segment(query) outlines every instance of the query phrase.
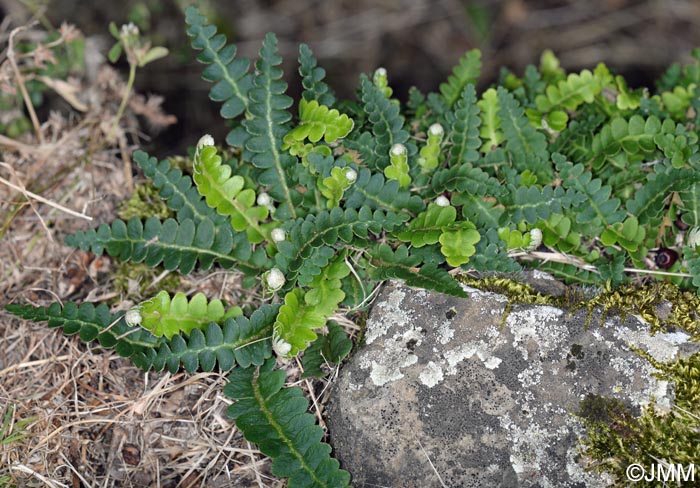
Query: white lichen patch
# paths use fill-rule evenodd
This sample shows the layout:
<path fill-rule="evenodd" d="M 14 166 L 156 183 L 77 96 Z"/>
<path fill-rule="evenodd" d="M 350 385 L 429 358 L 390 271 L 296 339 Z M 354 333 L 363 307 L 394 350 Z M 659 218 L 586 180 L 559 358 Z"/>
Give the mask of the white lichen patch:
<path fill-rule="evenodd" d="M 438 327 L 437 332 L 438 336 L 438 340 L 440 344 L 445 345 L 453 339 L 455 331 L 454 329 L 450 327 L 450 321 L 445 320 Z"/>
<path fill-rule="evenodd" d="M 535 279 L 543 280 L 554 281 L 555 279 L 551 274 L 535 269 L 532 272 L 532 277 Z"/>
<path fill-rule="evenodd" d="M 645 328 L 641 330 L 631 330 L 627 327 L 617 326 L 614 331 L 615 337 L 620 340 L 646 351 L 656 360 L 662 362 L 668 362 L 673 360 L 677 356 L 678 350 L 677 343 L 667 339 L 668 334 L 657 334 L 652 336 L 649 330 Z"/>
<path fill-rule="evenodd" d="M 442 369 L 439 365 L 432 361 L 430 361 L 419 375 L 419 379 L 421 383 L 430 388 L 434 387 L 442 381 L 444 377 Z"/>
<path fill-rule="evenodd" d="M 400 306 L 405 296 L 405 292 L 400 289 L 395 289 L 389 295 L 386 301 L 378 304 L 377 307 L 379 312 L 372 315 L 377 319 L 368 321 L 365 336 L 365 343 L 370 344 L 380 337 L 385 336 L 391 326 L 395 326 L 399 329 L 404 328 L 406 324 L 410 321 L 410 315 Z"/>
<path fill-rule="evenodd" d="M 488 301 L 493 301 L 504 304 L 508 303 L 508 298 L 500 294 L 495 293 L 481 290 L 474 288 L 468 286 L 462 283 L 461 285 L 464 291 L 468 293 L 470 300 L 475 302 Z"/>
<path fill-rule="evenodd" d="M 484 366 L 488 369 L 495 369 L 500 365 L 502 361 L 501 359 L 494 356 L 490 357 L 484 361 Z"/>
<path fill-rule="evenodd" d="M 371 367 L 370 378 L 375 386 L 382 386 L 389 382 L 398 380 L 404 377 L 404 375 L 399 368 L 388 366 L 384 364 L 380 364 L 375 361 L 371 361 Z"/>
<path fill-rule="evenodd" d="M 560 348 L 563 343 L 568 340 L 569 332 L 565 322 L 559 319 L 564 312 L 560 309 L 549 306 L 539 306 L 513 311 L 509 314 L 506 320 L 506 325 L 511 331 L 514 337 L 513 347 L 520 350 L 523 355 L 524 359 L 528 359 L 529 354 L 526 348 L 520 346 L 530 339 L 536 343 L 541 354 L 545 355 Z"/>

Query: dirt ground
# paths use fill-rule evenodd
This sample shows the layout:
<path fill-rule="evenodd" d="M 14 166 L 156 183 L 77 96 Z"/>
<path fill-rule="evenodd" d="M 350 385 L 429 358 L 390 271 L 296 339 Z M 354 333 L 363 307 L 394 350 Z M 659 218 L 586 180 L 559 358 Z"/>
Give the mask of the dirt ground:
<path fill-rule="evenodd" d="M 0 305 L 17 302 L 44 305 L 54 301 L 105 302 L 122 311 L 150 294 L 163 279 L 175 279 L 176 291 L 197 291 L 238 303 L 240 277 L 234 272 L 197 272 L 184 279 L 162 273 L 136 272 L 115 289 L 115 276 L 125 274 L 117 261 L 68 248 L 61 243 L 67 234 L 111 221 L 143 177 L 134 168 L 129 155 L 139 146 L 161 157 L 182 154 L 207 131 L 222 141 L 226 130 L 218 115 L 219 106 L 207 101 L 208 86 L 200 80 L 201 67 L 187 46 L 181 3 L 174 0 L 99 2 L 0 0 L 0 63 L 7 64 L 11 30 L 36 18 L 40 22 L 20 35 L 37 35 L 67 19 L 87 36 L 94 59 L 74 85 L 89 96 L 86 111 L 75 111 L 60 98 L 37 111 L 37 126 L 19 138 L 0 137 L 0 176 L 6 183 L 0 184 Z M 220 390 L 225 381 L 222 374 L 144 373 L 116 355 L 39 325 L 20 320 L 0 311 L 0 486 L 94 487 L 129 486 L 193 487 L 198 486 L 281 487 L 285 484 L 270 475 L 269 462 L 245 440 L 224 413 L 228 402 Z M 265 31 L 277 32 L 292 95 L 299 93 L 294 61 L 299 41 L 309 43 L 328 73 L 329 82 L 342 97 L 353 97 L 359 73 L 385 66 L 399 98 L 414 84 L 426 91 L 435 90 L 464 51 L 478 46 L 484 52 L 483 84 L 494 82 L 502 65 L 520 74 L 528 63 L 537 63 L 542 49 L 553 48 L 565 68 L 576 70 L 602 61 L 631 80 L 633 86 L 650 85 L 672 61 L 689 59 L 690 49 L 700 45 L 700 2 L 673 0 L 668 2 L 621 0 L 567 1 L 354 0 L 243 0 L 231 2 L 197 2 L 217 14 L 216 21 L 239 45 L 242 56 L 254 57 Z M 114 138 L 108 134 L 124 89 L 125 63 L 113 69 L 101 58 L 109 47 L 108 21 L 120 24 L 130 18 L 140 21 L 155 42 L 168 47 L 172 54 L 137 73 L 136 92 Z M 313 412 L 321 417 L 327 383 L 298 380 L 299 365 L 288 364 L 289 382 L 315 392 Z M 162 95 L 163 111 L 152 94 Z"/>

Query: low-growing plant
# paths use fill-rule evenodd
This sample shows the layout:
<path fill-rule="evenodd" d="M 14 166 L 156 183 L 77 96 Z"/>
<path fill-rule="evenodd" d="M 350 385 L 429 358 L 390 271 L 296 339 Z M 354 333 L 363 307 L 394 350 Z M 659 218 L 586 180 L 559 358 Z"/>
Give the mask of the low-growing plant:
<path fill-rule="evenodd" d="M 356 101 L 337 101 L 308 45 L 299 46 L 299 70 L 303 92 L 294 119 L 274 34 L 267 35 L 253 67 L 193 6 L 186 10 L 187 32 L 204 68 L 203 78 L 213 84 L 209 98 L 222 103 L 221 114 L 230 129 L 224 143 L 235 149 L 228 159 L 208 134 L 198 141 L 189 174 L 138 150 L 132 157 L 156 188 L 176 217 L 120 220 L 66 237 L 67 245 L 184 274 L 216 266 L 244 273 L 243 285 L 262 296 L 253 312 L 199 294 L 189 297 L 164 290 L 130 310 L 112 313 L 105 304 L 7 305 L 9 311 L 112 349 L 144 370 L 230 371 L 224 393 L 234 401 L 228 412 L 248 440 L 273 459 L 272 473 L 289 479 L 289 487 L 339 487 L 349 485 L 350 477 L 333 458 L 300 388 L 284 386 L 285 374 L 275 363 L 301 354 L 307 375 L 325 375 L 324 364 L 341 362 L 352 346 L 335 319 L 366 306 L 379 282 L 390 278 L 456 296 L 466 295 L 453 276 L 460 270 L 516 272 L 527 266 L 547 271 L 567 281 L 611 286 L 650 279 L 668 280 L 687 290 L 700 288 L 700 162 L 698 138 L 700 63 L 672 67 L 660 81 L 656 95 L 645 89 L 632 89 L 604 65 L 577 73 L 565 74 L 551 52 L 545 52 L 539 69 L 529 66 L 522 78 L 504 70 L 500 83 L 479 93 L 475 87 L 482 67 L 479 51 L 468 51 L 438 92 L 425 95 L 413 88 L 405 105 L 394 98 L 386 71 L 380 68 L 371 76 L 362 75 Z"/>

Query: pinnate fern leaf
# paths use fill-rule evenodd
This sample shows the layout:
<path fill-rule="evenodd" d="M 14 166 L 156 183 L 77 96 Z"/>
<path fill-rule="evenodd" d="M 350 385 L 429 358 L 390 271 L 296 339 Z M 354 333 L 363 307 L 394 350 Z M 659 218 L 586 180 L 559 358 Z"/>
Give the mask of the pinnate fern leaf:
<path fill-rule="evenodd" d="M 451 129 L 448 135 L 454 145 L 451 151 L 451 162 L 456 165 L 476 161 L 479 157 L 478 150 L 481 145 L 481 140 L 479 136 L 479 129 L 481 124 L 480 109 L 477 103 L 476 92 L 473 84 L 469 84 L 465 86 L 454 111 L 447 113 L 447 120 Z"/>
<path fill-rule="evenodd" d="M 218 298 L 208 301 L 203 293 L 197 293 L 189 301 L 183 293 L 177 293 L 171 298 L 167 291 L 161 291 L 156 296 L 141 303 L 136 309 L 141 318 L 141 326 L 156 336 L 164 336 L 169 339 L 180 333 L 190 334 L 193 329 L 202 329 L 211 322 L 220 322 L 225 318 L 241 315 L 242 311 L 238 306 L 226 311 L 222 302 Z"/>
<path fill-rule="evenodd" d="M 248 94 L 253 85 L 252 76 L 248 73 L 249 67 L 249 60 L 242 58 L 236 58 L 237 49 L 235 45 L 226 45 L 226 37 L 222 34 L 217 34 L 216 26 L 207 24 L 207 20 L 195 6 L 189 6 L 185 12 L 185 19 L 188 26 L 187 34 L 192 38 L 191 44 L 194 49 L 201 51 L 196 60 L 209 65 L 202 74 L 202 79 L 215 83 L 209 95 L 212 100 L 222 102 L 221 116 L 227 119 L 231 119 L 241 115 L 249 105 Z"/>
<path fill-rule="evenodd" d="M 105 252 L 124 261 L 142 262 L 151 267 L 161 264 L 168 270 L 179 270 L 182 274 L 190 273 L 197 263 L 203 269 L 209 269 L 215 261 L 225 268 L 237 267 L 248 274 L 258 274 L 264 270 L 259 254 L 251 254 L 251 247 L 244 234 L 234 235 L 228 225 L 217 227 L 208 219 L 197 224 L 187 218 L 179 223 L 172 218 L 162 222 L 153 216 L 144 223 L 134 217 L 127 223 L 119 219 L 114 220 L 111 225 L 103 224 L 96 230 L 80 231 L 66 237 L 66 244 L 84 250 L 90 250 L 96 254 Z"/>
<path fill-rule="evenodd" d="M 504 135 L 501 126 L 501 120 L 499 116 L 499 104 L 498 93 L 493 87 L 483 92 L 481 100 L 477 104 L 481 110 L 481 122 L 480 137 L 483 143 L 480 149 L 482 153 L 487 153 L 493 149 L 501 145 L 504 139 Z"/>
<path fill-rule="evenodd" d="M 592 103 L 594 99 L 601 91 L 602 87 L 598 79 L 589 70 L 585 69 L 579 74 L 573 73 L 569 74 L 567 78 L 551 84 L 547 87 L 544 94 L 538 95 L 535 99 L 535 103 L 538 110 L 542 112 L 549 112 L 557 108 L 563 108 L 569 110 L 574 110 L 583 103 Z"/>
<path fill-rule="evenodd" d="M 259 184 L 271 186 L 269 194 L 282 203 L 282 207 L 277 210 L 279 218 L 296 217 L 295 205 L 299 200 L 299 194 L 289 186 L 287 171 L 296 163 L 296 159 L 281 150 L 283 136 L 288 132 L 287 124 L 292 116 L 286 109 L 292 105 L 292 99 L 285 94 L 287 84 L 282 80 L 283 72 L 279 66 L 283 60 L 278 54 L 276 37 L 270 33 L 265 37 L 256 66 L 256 74 L 253 87 L 249 93 L 250 102 L 248 108 L 249 118 L 242 122 L 249 136 L 245 143 L 245 148 L 253 154 L 251 161 L 254 166 L 263 170 L 259 177 Z"/>
<path fill-rule="evenodd" d="M 460 297 L 467 296 L 459 283 L 452 278 L 449 273 L 433 264 L 424 264 L 419 268 L 421 260 L 419 256 L 409 254 L 407 247 L 403 244 L 394 250 L 388 245 L 382 243 L 369 251 L 372 267 L 370 273 L 375 279 L 382 280 L 389 278 L 402 279 L 407 285 L 434 290 L 438 292 Z"/>
<path fill-rule="evenodd" d="M 400 114 L 399 106 L 384 96 L 381 90 L 372 83 L 364 74 L 361 78 L 361 98 L 375 137 L 374 158 L 364 162 L 374 169 L 383 169 L 390 164 L 390 148 L 396 144 L 404 144 L 408 151 L 409 155 L 415 153 L 415 145 L 407 143 L 410 134 L 404 129 L 404 119 Z"/>
<path fill-rule="evenodd" d="M 327 143 L 332 143 L 339 139 L 347 136 L 352 130 L 354 126 L 354 122 L 345 114 L 341 114 L 335 109 L 331 109 L 315 100 L 308 101 L 302 98 L 299 105 L 299 124 L 284 137 L 285 143 L 291 144 L 294 141 L 302 141 L 307 138 L 313 143 L 317 143 L 322 139 Z"/>
<path fill-rule="evenodd" d="M 306 349 L 308 344 L 316 340 L 317 336 L 313 329 L 317 329 L 324 326 L 326 322 L 326 318 L 317 307 L 304 302 L 304 293 L 301 289 L 297 288 L 285 295 L 284 303 L 280 308 L 273 330 L 273 342 L 280 341 L 287 345 L 285 357 L 291 357 Z"/>
<path fill-rule="evenodd" d="M 301 43 L 299 49 L 299 73 L 302 78 L 302 85 L 304 89 L 302 95 L 304 100 L 310 101 L 315 100 L 321 105 L 332 106 L 335 102 L 335 98 L 332 92 L 326 83 L 322 81 L 325 76 L 325 70 L 321 67 L 317 67 L 317 61 L 308 45 Z"/>
<path fill-rule="evenodd" d="M 339 468 L 339 462 L 330 457 L 331 447 L 321 441 L 324 432 L 315 422 L 315 418 L 307 412 L 308 403 L 302 390 L 296 387 L 284 388 L 285 372 L 281 370 L 274 370 L 275 360 L 268 360 L 259 368 L 236 369 L 228 376 L 228 383 L 224 388 L 224 394 L 235 401 L 228 409 L 228 415 L 236 420 L 236 425 L 243 433 L 246 439 L 257 444 L 261 452 L 273 458 L 272 473 L 277 477 L 289 478 L 288 488 L 346 488 L 350 481 L 350 475 Z"/>
<path fill-rule="evenodd" d="M 215 209 L 220 215 L 229 216 L 231 224 L 236 231 L 245 231 L 250 242 L 256 244 L 270 237 L 261 222 L 267 219 L 269 212 L 267 207 L 254 205 L 256 198 L 255 192 L 251 189 L 244 189 L 245 181 L 243 177 L 238 175 L 231 176 L 232 171 L 231 167 L 222 163 L 222 158 L 218 155 L 211 136 L 205 135 L 200 140 L 197 146 L 194 157 L 194 173 L 193 178 L 201 195 L 205 197 L 207 205 Z"/>
<path fill-rule="evenodd" d="M 178 333 L 169 340 L 163 340 L 156 349 L 146 350 L 133 357 L 141 363 L 143 369 L 154 368 L 157 372 L 166 369 L 175 374 L 181 366 L 189 373 L 200 371 L 211 371 L 218 365 L 222 371 L 228 371 L 237 365 L 245 369 L 252 365 L 259 366 L 272 355 L 271 341 L 273 325 L 280 306 L 265 304 L 252 313 L 249 318 L 242 316 L 225 318 L 222 325 L 211 321 L 205 327 L 193 329 L 188 337 Z"/>
<path fill-rule="evenodd" d="M 460 58 L 459 63 L 453 70 L 453 74 L 449 76 L 447 82 L 440 85 L 440 91 L 449 107 L 456 103 L 465 87 L 469 84 L 475 84 L 479 77 L 481 70 L 481 51 L 473 49 Z"/>
<path fill-rule="evenodd" d="M 351 351 L 353 343 L 347 336 L 342 327 L 332 320 L 327 323 L 328 331 L 328 335 L 319 335 L 317 339 L 304 353 L 302 360 L 302 364 L 304 371 L 302 378 L 320 378 L 326 376 L 322 368 L 324 364 L 339 364 L 347 355 Z"/>
<path fill-rule="evenodd" d="M 529 170 L 545 181 L 549 181 L 552 175 L 552 171 L 547 144 L 546 136 L 535 129 L 529 122 L 517 100 L 508 91 L 499 87 L 497 92 L 499 107 L 499 112 L 506 144 L 506 150 L 510 153 L 514 167 L 520 171 Z"/>
<path fill-rule="evenodd" d="M 143 151 L 136 151 L 133 156 L 134 160 L 143 171 L 145 175 L 151 179 L 154 186 L 160 190 L 160 196 L 166 200 L 168 207 L 177 212 L 177 220 L 192 219 L 196 224 L 206 219 L 212 220 L 216 224 L 223 223 L 224 217 L 219 215 L 210 207 L 206 203 L 193 184 L 192 178 L 184 174 L 178 168 L 172 168 L 167 160 L 158 161 L 156 157 L 151 157 Z"/>
<path fill-rule="evenodd" d="M 345 207 L 357 209 L 366 206 L 372 209 L 384 209 L 398 214 L 405 212 L 414 214 L 420 211 L 424 206 L 422 199 L 405 189 L 401 189 L 397 180 L 386 180 L 382 173 L 373 173 L 367 168 L 363 168 L 359 173 L 358 178 L 345 195 Z"/>
<path fill-rule="evenodd" d="M 29 305 L 10 304 L 5 307 L 10 313 L 22 318 L 38 322 L 47 321 L 50 328 L 62 328 L 64 334 L 69 335 L 78 334 L 82 340 L 87 342 L 97 340 L 102 347 L 115 350 L 122 357 L 131 358 L 138 367 L 148 369 L 149 363 L 142 360 L 149 353 L 153 354 L 153 348 L 159 345 L 163 339 L 157 338 L 143 328 L 128 326 L 122 314 L 111 314 L 108 307 L 104 304 L 95 305 L 91 303 L 84 303 L 79 306 L 72 302 L 62 305 L 54 302 L 47 307 L 36 307 Z"/>

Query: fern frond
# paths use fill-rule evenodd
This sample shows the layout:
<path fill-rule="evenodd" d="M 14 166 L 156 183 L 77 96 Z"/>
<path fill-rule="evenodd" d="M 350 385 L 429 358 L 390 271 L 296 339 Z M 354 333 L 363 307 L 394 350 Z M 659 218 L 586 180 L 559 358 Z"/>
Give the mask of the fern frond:
<path fill-rule="evenodd" d="M 480 137 L 483 142 L 480 151 L 486 154 L 502 144 L 504 139 L 504 135 L 501 129 L 501 120 L 499 116 L 499 103 L 497 90 L 490 88 L 482 94 L 481 100 L 477 104 L 481 110 L 481 122 Z"/>
<path fill-rule="evenodd" d="M 452 278 L 449 273 L 433 264 L 424 264 L 420 268 L 416 267 L 422 262 L 420 257 L 409 254 L 407 247 L 403 245 L 399 246 L 394 252 L 388 244 L 380 244 L 368 252 L 372 266 L 370 273 L 375 279 L 382 280 L 389 278 L 402 279 L 407 285 L 429 289 L 454 296 L 463 297 L 467 296 L 459 283 Z"/>
<path fill-rule="evenodd" d="M 316 215 L 310 215 L 303 219 L 298 219 L 289 234 L 289 239 L 278 244 L 278 253 L 275 257 L 276 266 L 286 275 L 287 283 L 283 291 L 290 291 L 298 278 L 301 285 L 307 285 L 325 266 L 333 253 L 328 254 L 328 246 L 334 246 L 340 239 L 341 245 L 352 242 L 354 238 L 367 239 L 370 233 L 378 234 L 383 231 L 392 231 L 403 222 L 403 218 L 398 215 L 377 210 L 373 212 L 369 207 L 363 207 L 358 211 L 351 209 L 342 210 L 339 206 L 329 211 L 323 211 Z M 326 249 L 319 253 L 322 248 Z"/>
<path fill-rule="evenodd" d="M 167 160 L 158 161 L 156 157 L 151 157 L 146 153 L 140 150 L 133 153 L 133 159 L 144 172 L 147 177 L 151 178 L 154 186 L 160 190 L 160 196 L 166 200 L 168 207 L 177 212 L 177 220 L 192 219 L 196 224 L 208 218 L 219 226 L 225 219 L 208 206 L 195 187 L 191 178 L 180 170 L 172 167 Z"/>
<path fill-rule="evenodd" d="M 138 367 L 149 367 L 141 360 L 149 354 L 153 354 L 153 349 L 159 345 L 163 340 L 154 336 L 143 328 L 128 326 L 122 314 L 111 314 L 108 307 L 104 304 L 95 305 L 91 303 L 84 303 L 79 306 L 72 302 L 67 302 L 64 307 L 58 303 L 53 303 L 47 307 L 36 307 L 29 305 L 10 304 L 5 306 L 7 311 L 19 317 L 38 322 L 48 322 L 48 328 L 63 328 L 63 333 L 69 336 L 78 334 L 82 340 L 87 342 L 97 340 L 102 347 L 115 350 L 122 357 L 131 358 Z"/>
<path fill-rule="evenodd" d="M 217 34 L 216 26 L 207 24 L 207 20 L 195 6 L 189 6 L 185 12 L 185 19 L 188 26 L 187 33 L 192 39 L 191 43 L 193 48 L 202 52 L 196 57 L 199 62 L 210 65 L 202 72 L 202 79 L 216 84 L 211 89 L 209 95 L 212 100 L 223 103 L 220 113 L 224 119 L 233 119 L 245 112 L 249 105 L 248 94 L 253 85 L 252 75 L 248 73 L 249 67 L 249 60 L 242 58 L 236 58 L 237 47 L 231 44 L 226 45 L 226 37 L 222 34 Z M 230 131 L 228 141 L 234 131 Z"/>
<path fill-rule="evenodd" d="M 344 300 L 345 294 L 342 290 L 342 279 L 350 274 L 350 269 L 344 261 L 344 253 L 340 253 L 332 262 L 321 270 L 321 273 L 314 277 L 308 285 L 309 289 L 304 296 L 305 303 L 313 307 L 323 315 L 327 317 L 331 316 L 337 309 L 339 304 Z"/>
<path fill-rule="evenodd" d="M 364 162 L 373 169 L 384 169 L 390 163 L 390 148 L 396 144 L 403 144 L 407 147 L 409 155 L 415 153 L 415 146 L 407 143 L 410 134 L 404 129 L 404 119 L 400 114 L 399 105 L 392 103 L 364 74 L 361 78 L 361 97 L 368 119 L 372 126 L 372 131 L 375 137 L 374 158 Z"/>
<path fill-rule="evenodd" d="M 283 304 L 280 308 L 273 330 L 273 346 L 276 341 L 285 345 L 286 349 L 282 355 L 286 357 L 291 357 L 306 349 L 308 344 L 316 340 L 317 336 L 313 329 L 317 329 L 324 326 L 327 318 L 314 306 L 304 302 L 304 292 L 298 287 L 285 295 Z"/>
<path fill-rule="evenodd" d="M 568 208 L 568 201 L 565 197 L 563 189 L 559 187 L 546 186 L 541 188 L 534 186 L 519 186 L 517 189 L 511 188 L 509 194 L 508 202 L 503 204 L 509 221 L 517 223 L 524 222 L 530 224 L 534 224 L 540 219 L 547 220 L 551 214 L 561 214 L 564 208 Z"/>
<path fill-rule="evenodd" d="M 417 195 L 413 194 L 407 190 L 400 188 L 398 180 L 386 180 L 382 173 L 373 173 L 367 168 L 363 168 L 359 173 L 358 178 L 345 195 L 345 207 L 355 209 L 366 206 L 372 209 L 384 209 L 394 213 L 408 212 L 414 215 L 424 207 L 422 199 Z"/>
<path fill-rule="evenodd" d="M 296 387 L 284 388 L 285 372 L 281 370 L 274 370 L 275 361 L 270 359 L 259 368 L 237 368 L 228 376 L 228 383 L 224 388 L 224 394 L 235 401 L 228 409 L 228 415 L 234 419 L 248 441 L 256 443 L 262 453 L 273 458 L 271 471 L 275 476 L 289 478 L 288 488 L 346 488 L 350 481 L 350 476 L 346 471 L 340 470 L 338 461 L 330 457 L 331 447 L 321 441 L 324 432 L 315 422 L 313 415 L 307 413 L 308 403 L 302 390 Z"/>
<path fill-rule="evenodd" d="M 681 217 L 683 222 L 684 222 L 692 228 L 700 228 L 700 183 L 694 183 L 678 193 L 682 203 L 682 208 L 684 211 Z"/>
<path fill-rule="evenodd" d="M 331 107 L 335 102 L 335 97 L 329 87 L 323 80 L 326 74 L 323 68 L 317 66 L 317 61 L 308 45 L 302 43 L 299 47 L 299 73 L 302 78 L 302 85 L 304 89 L 302 95 L 303 99 L 309 101 L 316 100 L 319 104 Z"/>
<path fill-rule="evenodd" d="M 605 228 L 624 219 L 626 213 L 619 209 L 621 201 L 617 198 L 611 198 L 612 191 L 610 186 L 602 184 L 601 180 L 593 177 L 592 173 L 586 170 L 582 164 L 573 165 L 571 162 L 561 161 L 557 164 L 559 175 L 570 194 L 572 190 L 575 195 L 567 195 L 572 199 L 573 209 L 576 214 L 576 222 L 582 224 L 588 224 L 588 235 L 597 235 Z"/>
<path fill-rule="evenodd" d="M 305 350 L 302 360 L 302 366 L 304 370 L 301 378 L 321 378 L 327 375 L 322 369 L 323 364 L 338 364 L 348 355 L 352 348 L 353 343 L 347 336 L 343 328 L 331 319 L 327 324 L 328 330 L 328 334 L 318 336 L 317 340 Z"/>
<path fill-rule="evenodd" d="M 194 328 L 188 337 L 178 334 L 160 344 L 156 350 L 147 350 L 136 358 L 141 363 L 141 367 L 146 370 L 152 367 L 157 371 L 165 369 L 175 374 L 182 365 L 189 374 L 198 371 L 212 371 L 217 364 L 222 371 L 228 371 L 237 365 L 245 369 L 252 365 L 259 366 L 272 355 L 271 339 L 275 318 L 279 310 L 279 305 L 271 305 L 265 304 L 252 313 L 250 317 L 239 316 L 235 318 L 226 318 L 222 325 L 212 321 L 202 329 Z"/>
<path fill-rule="evenodd" d="M 477 103 L 476 92 L 473 84 L 468 84 L 465 87 L 457 103 L 456 108 L 453 112 L 448 112 L 446 116 L 448 122 L 451 129 L 448 135 L 453 144 L 451 151 L 450 160 L 451 164 L 458 165 L 475 161 L 479 158 L 478 151 L 482 143 L 479 134 L 479 129 L 481 125 L 480 109 Z"/>
<path fill-rule="evenodd" d="M 656 145 L 653 138 L 662 132 L 664 128 L 660 120 L 652 115 L 645 119 L 638 115 L 634 115 L 628 120 L 617 116 L 607 124 L 593 137 L 589 152 L 593 154 L 592 165 L 595 170 L 599 169 L 608 162 L 623 170 L 626 165 L 626 158 L 622 162 L 612 159 L 622 151 L 627 155 L 642 154 L 650 154 L 656 150 Z M 671 124 L 671 131 L 675 128 L 675 124 Z"/>
<path fill-rule="evenodd" d="M 549 159 L 546 137 L 532 126 L 524 115 L 524 111 L 513 95 L 500 86 L 497 92 L 499 107 L 499 114 L 506 143 L 506 149 L 511 155 L 514 167 L 520 171 L 528 169 L 544 181 L 550 181 L 553 173 Z"/>
<path fill-rule="evenodd" d="M 440 85 L 440 91 L 446 102 L 448 107 L 452 107 L 459 98 L 465 87 L 469 84 L 475 84 L 479 77 L 481 70 L 481 52 L 476 49 L 472 49 L 459 59 L 459 64 L 453 70 L 453 74 L 449 76 L 447 82 Z"/>
<path fill-rule="evenodd" d="M 666 165 L 656 165 L 655 172 L 648 175 L 646 181 L 635 193 L 633 198 L 627 200 L 626 205 L 627 210 L 638 218 L 640 223 L 645 224 L 661 216 L 664 210 L 667 200 L 671 198 L 673 192 L 680 192 L 686 190 L 700 181 L 700 176 L 697 171 L 686 168 L 673 168 Z"/>
<path fill-rule="evenodd" d="M 340 114 L 339 111 L 320 104 L 315 100 L 308 101 L 302 98 L 299 105 L 299 122 L 297 126 L 284 136 L 285 144 L 291 145 L 295 141 L 302 141 L 308 138 L 313 143 L 317 143 L 322 139 L 329 144 L 347 136 L 352 130 L 354 126 L 354 122 L 345 114 Z"/>
<path fill-rule="evenodd" d="M 218 298 L 208 301 L 203 293 L 197 293 L 189 301 L 183 293 L 177 293 L 171 298 L 167 291 L 163 290 L 154 297 L 140 303 L 134 311 L 138 313 L 141 321 L 140 326 L 148 330 L 157 337 L 164 336 L 169 339 L 180 333 L 190 334 L 193 329 L 202 329 L 211 322 L 219 322 L 228 317 L 234 317 L 242 314 L 240 307 L 235 307 L 226 312 L 223 303 Z"/>
<path fill-rule="evenodd" d="M 245 231 L 250 242 L 256 244 L 270 238 L 269 234 L 260 223 L 269 217 L 267 207 L 254 205 L 256 198 L 255 192 L 251 189 L 243 189 L 245 182 L 244 177 L 237 175 L 231 176 L 232 171 L 230 166 L 222 164 L 222 158 L 218 155 L 211 136 L 205 135 L 200 140 L 197 146 L 193 160 L 194 164 L 194 173 L 193 177 L 199 192 L 206 200 L 207 205 L 215 209 L 220 215 L 229 216 L 233 228 L 238 232 Z"/>
<path fill-rule="evenodd" d="M 126 223 L 118 219 L 113 221 L 111 225 L 103 224 L 96 230 L 80 231 L 66 237 L 65 244 L 84 250 L 89 250 L 99 255 L 106 251 L 111 256 L 117 257 L 123 261 L 145 262 L 148 266 L 153 267 L 161 263 L 168 270 L 179 270 L 182 274 L 190 273 L 197 263 L 203 269 L 209 269 L 215 261 L 225 268 L 235 267 L 249 274 L 258 274 L 265 269 L 260 262 L 260 257 L 251 253 L 251 247 L 244 234 L 233 235 L 232 229 L 228 226 L 215 227 L 211 220 L 204 220 L 197 224 L 187 218 L 180 223 L 171 218 L 161 223 L 157 218 L 151 217 L 144 223 L 135 218 Z"/>
<path fill-rule="evenodd" d="M 260 53 L 260 57 L 256 63 L 256 74 L 253 87 L 249 93 L 248 114 L 251 116 L 242 123 L 250 137 L 245 142 L 245 148 L 253 154 L 251 161 L 254 166 L 263 170 L 259 176 L 259 184 L 270 186 L 269 194 L 282 203 L 275 216 L 279 219 L 296 217 L 296 208 L 301 196 L 290 187 L 287 177 L 287 172 L 296 163 L 296 159 L 281 150 L 283 136 L 288 132 L 286 125 L 291 118 L 291 114 L 286 109 L 292 105 L 292 99 L 285 94 L 287 84 L 282 80 L 283 72 L 279 66 L 282 60 L 277 51 L 277 38 L 271 33 L 266 35 Z"/>
<path fill-rule="evenodd" d="M 546 94 L 542 95 L 538 95 L 535 99 L 535 103 L 538 110 L 546 113 L 558 108 L 563 108 L 569 110 L 574 110 L 583 103 L 592 103 L 596 95 L 600 93 L 602 89 L 598 79 L 589 70 L 585 69 L 580 74 L 572 73 L 564 80 L 548 85 L 546 89 Z"/>
<path fill-rule="evenodd" d="M 422 212 L 413 219 L 409 224 L 407 229 L 398 233 L 397 236 L 401 241 L 410 242 L 412 246 L 417 248 L 437 243 L 441 234 L 456 220 L 456 211 L 455 207 L 449 205 L 443 207 L 436 204 L 430 204 L 426 211 Z"/>

